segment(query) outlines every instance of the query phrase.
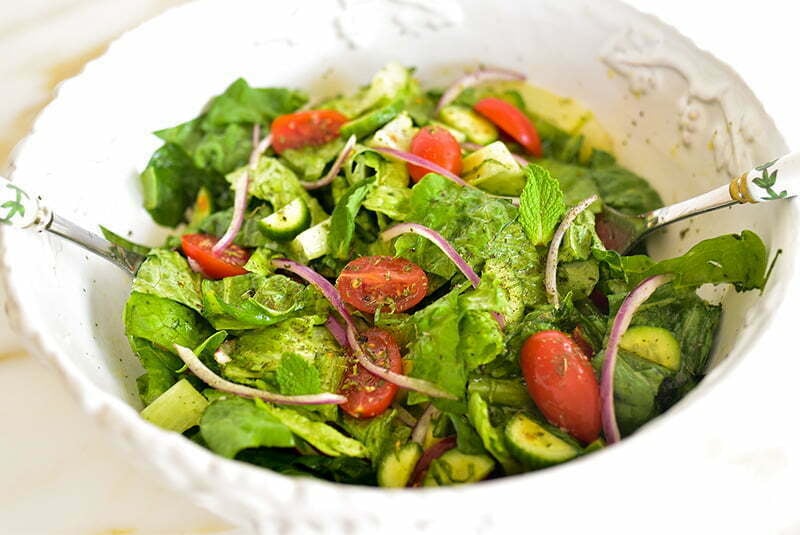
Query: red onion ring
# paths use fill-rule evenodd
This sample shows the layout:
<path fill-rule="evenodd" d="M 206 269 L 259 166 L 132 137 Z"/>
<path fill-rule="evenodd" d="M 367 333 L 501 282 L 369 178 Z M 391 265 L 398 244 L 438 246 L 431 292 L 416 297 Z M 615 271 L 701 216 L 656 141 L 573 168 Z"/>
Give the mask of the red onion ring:
<path fill-rule="evenodd" d="M 331 183 L 338 174 L 344 162 L 351 153 L 355 147 L 357 139 L 355 135 L 351 135 L 340 152 L 326 176 L 314 182 L 307 182 L 301 183 L 306 190 L 314 190 L 325 186 Z"/>
<path fill-rule="evenodd" d="M 442 108 L 457 98 L 460 93 L 465 89 L 491 80 L 500 80 L 521 81 L 526 79 L 525 75 L 521 73 L 507 69 L 499 68 L 481 68 L 471 73 L 469 73 L 456 80 L 453 84 L 446 89 L 439 100 L 435 109 L 435 113 L 438 114 Z"/>
<path fill-rule="evenodd" d="M 410 233 L 417 234 L 429 240 L 435 245 L 449 258 L 471 283 L 474 288 L 477 288 L 480 282 L 480 278 L 471 267 L 448 241 L 437 232 L 423 225 L 415 223 L 401 223 L 390 228 L 381 233 L 380 237 L 384 241 L 388 241 L 403 234 Z"/>
<path fill-rule="evenodd" d="M 652 295 L 655 290 L 670 280 L 671 275 L 655 275 L 644 280 L 629 293 L 623 301 L 614 319 L 610 332 L 601 371 L 600 395 L 601 401 L 601 417 L 604 435 L 608 445 L 618 442 L 621 437 L 616 418 L 614 403 L 614 371 L 621 337 L 627 329 L 637 309 Z"/>
<path fill-rule="evenodd" d="M 203 364 L 197 356 L 191 349 L 175 344 L 174 346 L 178 355 L 192 373 L 212 388 L 246 398 L 255 398 L 274 403 L 282 404 L 305 405 L 340 404 L 346 401 L 345 397 L 337 394 L 327 393 L 304 395 L 288 396 L 257 389 L 231 382 L 217 375 Z"/>
<path fill-rule="evenodd" d="M 241 229 L 244 219 L 247 205 L 248 193 L 251 175 L 255 170 L 257 166 L 258 160 L 271 144 L 272 134 L 267 135 L 260 143 L 255 144 L 255 141 L 260 134 L 260 125 L 256 124 L 253 131 L 254 147 L 251 153 L 248 167 L 242 175 L 236 185 L 236 189 L 232 219 L 230 224 L 226 231 L 223 235 L 212 248 L 212 253 L 218 256 L 233 243 L 234 239 Z"/>
<path fill-rule="evenodd" d="M 409 479 L 409 486 L 414 487 L 421 485 L 423 479 L 427 472 L 432 461 L 440 457 L 448 451 L 456 447 L 457 441 L 456 436 L 450 436 L 442 439 L 425 450 L 415 466 Z"/>
<path fill-rule="evenodd" d="M 326 327 L 339 345 L 344 347 L 348 347 L 348 342 L 347 337 L 346 330 L 331 313 L 329 315 L 325 323 Z"/>
<path fill-rule="evenodd" d="M 425 411 L 422 414 L 413 429 L 411 435 L 410 440 L 419 444 L 422 445 L 426 436 L 432 420 L 437 417 L 442 412 L 432 404 L 429 404 Z"/>
<path fill-rule="evenodd" d="M 546 259 L 545 268 L 545 291 L 549 301 L 554 307 L 559 308 L 559 298 L 557 288 L 557 261 L 559 249 L 564 236 L 567 230 L 577 217 L 581 213 L 585 210 L 598 199 L 597 195 L 592 195 L 579 203 L 568 211 L 557 228 L 551 241 Z"/>

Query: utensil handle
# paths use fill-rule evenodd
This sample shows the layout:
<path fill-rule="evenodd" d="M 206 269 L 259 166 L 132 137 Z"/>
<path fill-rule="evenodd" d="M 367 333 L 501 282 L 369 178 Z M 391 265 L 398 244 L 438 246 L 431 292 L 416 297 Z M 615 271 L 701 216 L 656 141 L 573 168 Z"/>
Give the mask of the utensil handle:
<path fill-rule="evenodd" d="M 800 195 L 800 153 L 792 153 L 758 166 L 731 181 L 729 187 L 730 196 L 734 200 L 741 203 L 757 203 L 774 200 L 789 198 Z"/>
<path fill-rule="evenodd" d="M 0 176 L 0 223 L 19 228 L 47 225 L 51 216 L 50 211 L 44 207 L 40 207 L 38 199 L 4 177 Z"/>
<path fill-rule="evenodd" d="M 4 177 L 0 176 L 0 223 L 19 228 L 34 228 L 39 231 L 46 231 L 72 242 L 115 264 L 133 276 L 145 258 L 144 256 L 112 243 L 104 238 L 85 229 L 55 214 L 48 208 L 40 204 L 37 197 L 33 196 Z"/>

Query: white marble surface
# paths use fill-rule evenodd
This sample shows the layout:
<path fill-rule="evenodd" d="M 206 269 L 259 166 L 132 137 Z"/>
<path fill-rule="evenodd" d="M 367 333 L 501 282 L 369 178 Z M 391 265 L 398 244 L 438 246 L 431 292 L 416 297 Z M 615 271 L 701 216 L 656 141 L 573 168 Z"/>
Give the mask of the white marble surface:
<path fill-rule="evenodd" d="M 18 344 L 0 316 L 0 421 L 4 422 L 0 442 L 0 470 L 5 484 L 0 488 L 0 533 L 18 534 L 164 534 L 237 533 L 232 528 L 163 487 L 154 475 L 142 472 L 108 444 L 106 438 L 79 409 L 59 381 L 57 375 L 33 357 L 14 349 Z M 0 162 L 4 162 L 14 143 L 24 135 L 37 111 L 48 101 L 55 83 L 78 72 L 84 62 L 100 53 L 107 42 L 125 30 L 181 0 L 30 0 L 23 2 L 0 0 Z M 735 68 L 746 79 L 774 118 L 792 148 L 800 146 L 800 108 L 796 104 L 797 86 L 793 72 L 783 66 L 800 47 L 800 36 L 793 26 L 797 8 L 782 0 L 761 0 L 756 11 L 752 3 L 725 6 L 717 1 L 668 3 L 656 0 L 632 0 L 630 4 L 658 15 Z"/>

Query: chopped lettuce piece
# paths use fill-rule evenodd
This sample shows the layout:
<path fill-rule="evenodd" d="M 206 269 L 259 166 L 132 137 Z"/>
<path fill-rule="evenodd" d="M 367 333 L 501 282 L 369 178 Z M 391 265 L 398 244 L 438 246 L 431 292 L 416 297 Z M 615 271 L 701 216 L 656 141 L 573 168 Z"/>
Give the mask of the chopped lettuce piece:
<path fill-rule="evenodd" d="M 193 310 L 170 299 L 137 292 L 132 292 L 126 304 L 124 315 L 125 330 L 127 335 L 144 339 L 164 349 L 174 352 L 174 344 L 192 348 L 196 347 L 200 344 L 211 334 L 211 330 L 205 320 Z"/>
<path fill-rule="evenodd" d="M 287 149 L 282 152 L 281 157 L 290 168 L 304 181 L 312 181 L 321 178 L 328 163 L 332 162 L 338 155 L 344 146 L 344 142 L 341 138 L 337 138 L 320 146 L 313 146 L 296 149 Z"/>
<path fill-rule="evenodd" d="M 330 231 L 327 238 L 329 254 L 338 259 L 343 260 L 349 257 L 350 247 L 355 230 L 356 222 L 356 217 L 374 179 L 368 178 L 351 186 L 337 203 L 331 216 L 330 225 Z"/>
<path fill-rule="evenodd" d="M 132 286 L 132 291 L 170 299 L 187 306 L 200 313 L 203 313 L 203 304 L 200 292 L 200 275 L 192 271 L 185 258 L 175 251 L 159 249 L 153 249 L 138 270 Z"/>
<path fill-rule="evenodd" d="M 265 276 L 254 274 L 239 275 L 218 280 L 202 280 L 202 295 L 204 314 L 207 320 L 217 329 L 242 330 L 272 325 L 293 317 L 310 316 L 315 323 L 322 323 L 326 317 L 328 304 L 322 295 L 312 286 L 306 286 L 282 275 Z"/>
<path fill-rule="evenodd" d="M 202 438 L 211 450 L 227 458 L 233 458 L 244 449 L 260 447 L 291 447 L 295 445 L 295 439 L 290 428 L 269 412 L 251 400 L 235 397 L 226 397 L 213 402 L 206 410 L 200 422 Z"/>

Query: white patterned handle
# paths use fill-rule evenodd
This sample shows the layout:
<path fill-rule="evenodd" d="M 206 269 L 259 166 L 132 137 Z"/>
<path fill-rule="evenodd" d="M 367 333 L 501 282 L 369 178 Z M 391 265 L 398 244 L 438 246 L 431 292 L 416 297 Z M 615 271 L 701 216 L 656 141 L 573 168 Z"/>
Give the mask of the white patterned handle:
<path fill-rule="evenodd" d="M 729 189 L 733 200 L 743 203 L 754 203 L 789 198 L 800 195 L 800 153 L 793 153 L 756 167 L 752 170 L 731 181 Z"/>
<path fill-rule="evenodd" d="M 20 228 L 25 228 L 40 223 L 42 214 L 39 205 L 38 200 L 27 192 L 4 177 L 0 176 L 0 223 L 9 225 Z"/>

